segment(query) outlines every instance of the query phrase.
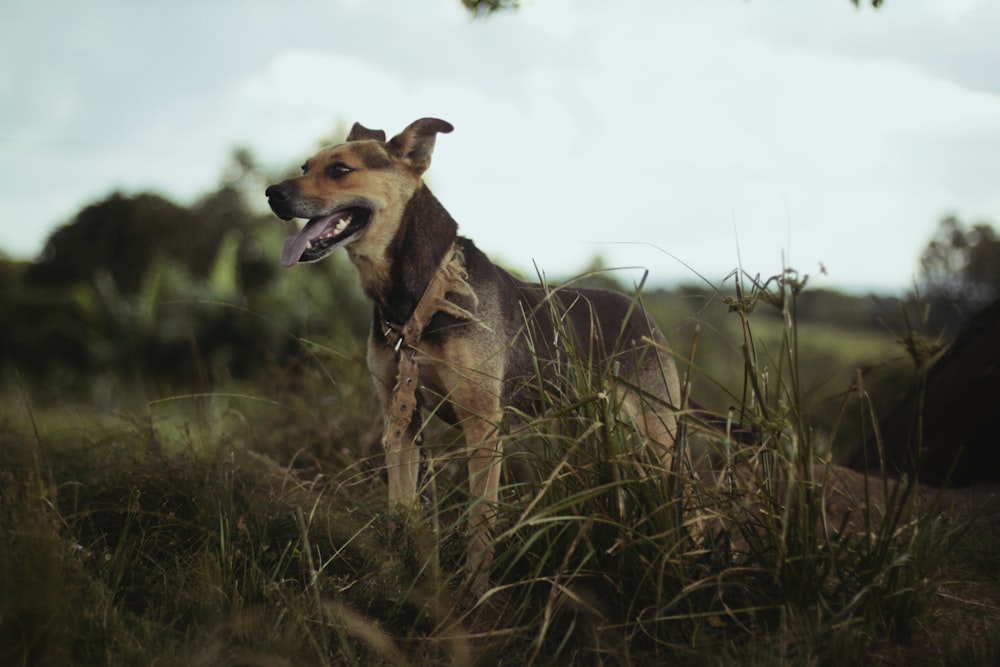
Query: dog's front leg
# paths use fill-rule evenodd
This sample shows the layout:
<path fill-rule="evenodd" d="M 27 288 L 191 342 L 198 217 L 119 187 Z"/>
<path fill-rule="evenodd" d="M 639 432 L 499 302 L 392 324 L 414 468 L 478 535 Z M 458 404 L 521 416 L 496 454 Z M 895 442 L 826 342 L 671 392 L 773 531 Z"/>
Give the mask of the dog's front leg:
<path fill-rule="evenodd" d="M 419 496 L 418 487 L 420 481 L 420 451 L 417 441 L 420 420 L 418 412 L 412 412 L 409 419 L 395 421 L 387 416 L 388 422 L 383 439 L 388 480 L 390 507 L 401 506 L 408 510 L 417 506 Z M 394 435 L 398 429 L 402 431 L 400 436 Z"/>
<path fill-rule="evenodd" d="M 493 556 L 493 527 L 499 495 L 502 449 L 500 431 L 503 414 L 502 391 L 504 372 L 504 356 L 500 354 L 483 354 L 483 342 L 464 340 L 451 345 L 452 358 L 436 367 L 436 374 L 463 432 L 468 457 L 470 500 L 468 523 L 469 544 L 466 565 L 468 590 L 477 595 L 483 594 L 487 589 Z"/>
<path fill-rule="evenodd" d="M 416 441 L 420 424 L 418 408 L 410 403 L 394 405 L 393 396 L 399 366 L 392 350 L 381 341 L 370 338 L 368 348 L 368 365 L 376 387 L 385 424 L 382 437 L 388 481 L 389 507 L 400 505 L 409 510 L 417 507 L 420 461 L 420 453 Z"/>

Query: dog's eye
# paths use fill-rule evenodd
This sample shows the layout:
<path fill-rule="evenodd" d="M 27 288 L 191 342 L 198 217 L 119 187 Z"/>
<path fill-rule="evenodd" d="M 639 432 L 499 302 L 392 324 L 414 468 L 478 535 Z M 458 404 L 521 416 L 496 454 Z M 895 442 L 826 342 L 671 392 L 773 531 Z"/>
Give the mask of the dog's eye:
<path fill-rule="evenodd" d="M 330 177 L 334 179 L 338 179 L 352 172 L 352 168 L 345 164 L 340 162 L 336 162 L 329 165 L 325 168 L 325 173 Z"/>
<path fill-rule="evenodd" d="M 306 173 L 308 169 L 308 165 L 307 164 L 303 164 L 301 167 L 301 170 L 304 175 Z"/>

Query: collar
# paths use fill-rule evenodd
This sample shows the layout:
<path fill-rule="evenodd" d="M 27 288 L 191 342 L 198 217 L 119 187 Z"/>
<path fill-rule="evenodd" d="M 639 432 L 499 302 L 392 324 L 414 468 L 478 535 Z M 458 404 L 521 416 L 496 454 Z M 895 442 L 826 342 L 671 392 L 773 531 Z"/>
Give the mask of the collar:
<path fill-rule="evenodd" d="M 470 311 L 448 300 L 447 294 L 456 294 L 471 297 L 474 308 L 478 301 L 468 281 L 468 275 L 464 263 L 464 256 L 459 246 L 454 242 L 445 254 L 440 264 L 406 323 L 402 325 L 383 320 L 382 325 L 383 336 L 399 357 L 402 346 L 415 349 L 422 337 L 425 328 L 437 312 L 445 312 L 459 319 L 475 322 L 479 319 Z"/>

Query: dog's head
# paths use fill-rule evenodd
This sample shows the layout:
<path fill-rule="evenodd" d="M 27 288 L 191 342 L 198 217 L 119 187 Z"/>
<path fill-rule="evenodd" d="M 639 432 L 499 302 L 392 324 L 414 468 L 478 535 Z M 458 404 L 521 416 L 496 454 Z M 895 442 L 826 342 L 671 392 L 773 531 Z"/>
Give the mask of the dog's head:
<path fill-rule="evenodd" d="M 268 187 L 265 193 L 275 214 L 283 219 L 303 218 L 308 221 L 300 232 L 285 241 L 281 255 L 282 264 L 289 267 L 299 262 L 313 262 L 324 258 L 337 248 L 350 244 L 352 251 L 360 255 L 372 256 L 385 249 L 398 228 L 406 203 L 420 185 L 422 174 L 429 167 L 437 133 L 450 133 L 454 127 L 445 121 L 433 118 L 423 118 L 412 123 L 398 135 L 387 141 L 384 131 L 367 129 L 356 122 L 345 143 L 325 149 L 305 162 L 302 175 Z"/>

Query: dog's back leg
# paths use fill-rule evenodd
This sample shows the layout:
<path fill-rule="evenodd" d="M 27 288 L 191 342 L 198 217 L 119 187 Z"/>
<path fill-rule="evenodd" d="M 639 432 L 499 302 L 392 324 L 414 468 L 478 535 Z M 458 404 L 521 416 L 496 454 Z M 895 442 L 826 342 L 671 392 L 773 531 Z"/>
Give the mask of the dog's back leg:
<path fill-rule="evenodd" d="M 674 469 L 675 452 L 677 444 L 677 431 L 678 427 L 677 418 L 673 408 L 654 404 L 660 398 L 641 397 L 634 392 L 629 392 L 622 405 L 625 412 L 635 423 L 659 459 L 664 470 L 668 472 Z"/>
<path fill-rule="evenodd" d="M 484 593 L 488 585 L 490 570 L 493 558 L 493 540 L 492 529 L 496 514 L 496 507 L 499 497 L 502 451 L 502 440 L 499 433 L 500 410 L 496 409 L 491 417 L 486 419 L 471 415 L 461 423 L 468 446 L 470 498 L 472 503 L 469 512 L 469 544 L 467 562 L 470 590 L 477 595 Z"/>
<path fill-rule="evenodd" d="M 666 351 L 666 345 L 661 336 L 657 336 L 657 345 L 645 344 L 635 346 L 632 351 L 634 362 L 634 377 L 625 379 L 635 384 L 637 390 L 629 390 L 622 403 L 624 410 L 642 432 L 651 447 L 655 447 L 657 455 L 665 471 L 673 471 L 676 450 L 678 443 L 678 421 L 676 411 L 682 408 L 680 385 L 675 363 Z"/>
<path fill-rule="evenodd" d="M 689 448 L 690 431 L 682 432 L 678 412 L 686 408 L 674 362 L 667 354 L 664 344 L 655 349 L 651 346 L 642 352 L 646 357 L 639 363 L 635 379 L 639 391 L 629 390 L 622 403 L 624 410 L 644 435 L 650 447 L 654 447 L 664 473 L 672 478 L 682 503 L 678 507 L 684 515 L 678 515 L 684 527 L 696 543 L 703 543 L 709 536 L 708 517 L 701 507 L 698 488 L 699 478 L 692 463 L 692 453 Z"/>

